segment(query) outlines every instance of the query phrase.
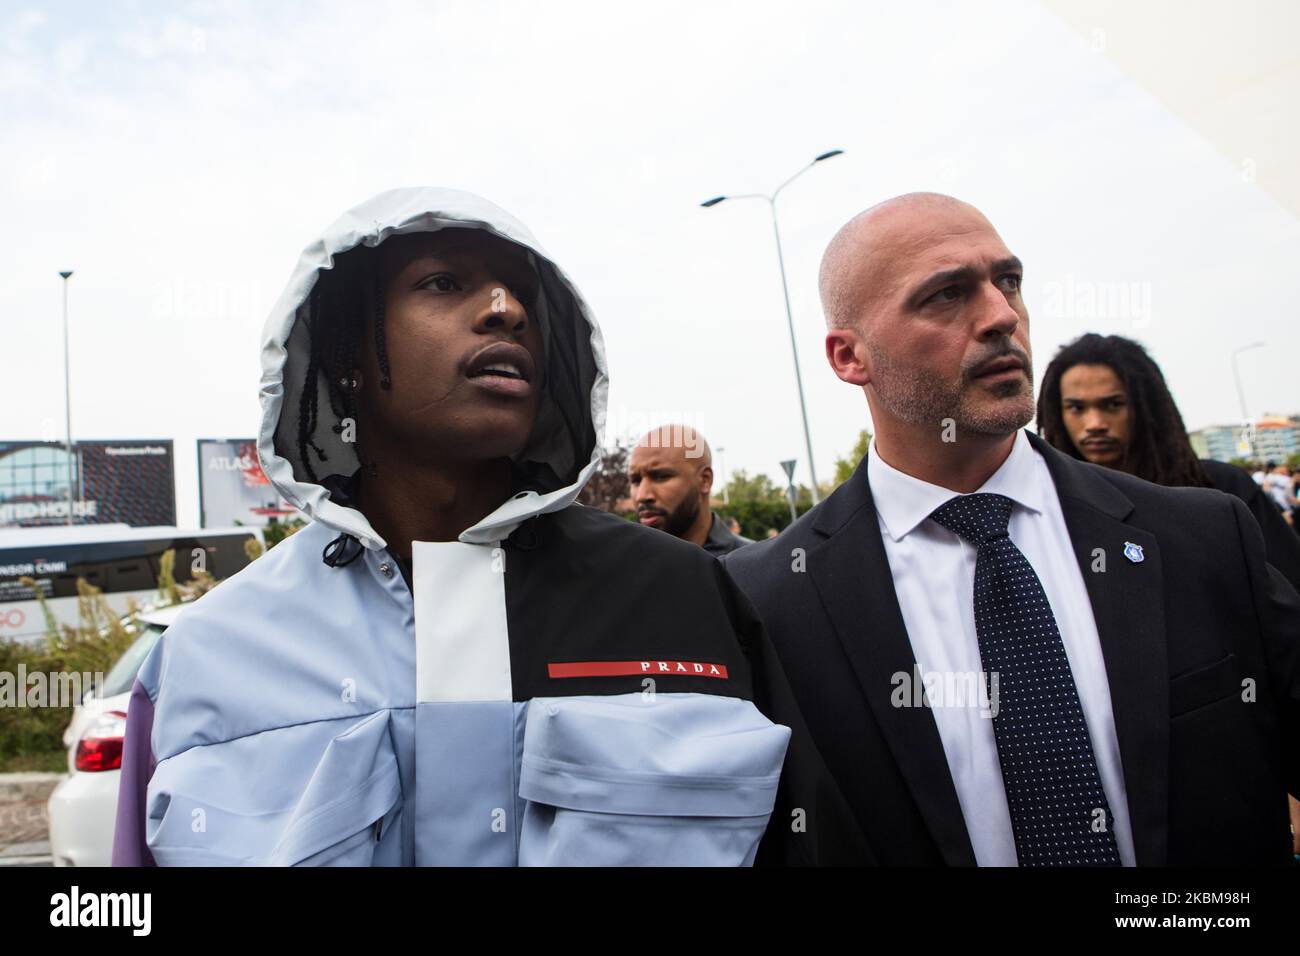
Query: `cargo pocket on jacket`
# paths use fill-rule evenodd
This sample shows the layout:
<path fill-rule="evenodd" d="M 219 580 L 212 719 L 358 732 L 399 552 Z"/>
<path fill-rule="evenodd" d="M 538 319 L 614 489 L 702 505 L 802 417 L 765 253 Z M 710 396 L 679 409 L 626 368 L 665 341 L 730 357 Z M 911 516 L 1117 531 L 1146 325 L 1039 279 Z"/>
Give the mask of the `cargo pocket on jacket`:
<path fill-rule="evenodd" d="M 364 718 L 300 724 L 220 744 L 194 748 L 160 763 L 149 785 L 148 844 L 158 865 L 372 866 L 381 842 L 399 822 L 402 803 L 401 779 L 385 711 Z M 252 767 L 274 768 L 251 778 Z"/>
<path fill-rule="evenodd" d="M 790 730 L 767 720 L 751 703 L 735 698 L 698 694 L 660 694 L 649 704 L 638 694 L 603 697 L 534 699 L 527 717 L 519 794 L 525 805 L 519 855 L 520 865 L 663 866 L 750 866 L 772 811 Z"/>
<path fill-rule="evenodd" d="M 400 778 L 395 761 L 376 774 L 358 789 L 335 802 L 296 819 L 286 830 L 268 862 L 272 866 L 371 866 L 380 842 L 398 821 L 401 809 Z"/>

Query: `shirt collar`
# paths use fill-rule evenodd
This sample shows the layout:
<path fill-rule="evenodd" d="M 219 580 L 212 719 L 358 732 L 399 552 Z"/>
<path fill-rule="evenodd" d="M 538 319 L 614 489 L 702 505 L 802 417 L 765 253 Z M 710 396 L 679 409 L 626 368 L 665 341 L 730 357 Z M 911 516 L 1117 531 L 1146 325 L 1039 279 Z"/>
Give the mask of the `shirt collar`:
<path fill-rule="evenodd" d="M 873 438 L 868 449 L 868 479 L 877 513 L 894 541 L 898 541 L 910 533 L 936 509 L 959 494 L 949 489 L 920 480 L 887 464 L 879 455 Z M 1010 498 L 1014 503 L 1040 514 L 1044 507 L 1043 490 L 1039 472 L 1042 457 L 1031 447 L 1026 432 L 1022 428 L 1017 433 L 1011 452 L 995 473 L 978 489 L 978 493 L 996 493 Z"/>

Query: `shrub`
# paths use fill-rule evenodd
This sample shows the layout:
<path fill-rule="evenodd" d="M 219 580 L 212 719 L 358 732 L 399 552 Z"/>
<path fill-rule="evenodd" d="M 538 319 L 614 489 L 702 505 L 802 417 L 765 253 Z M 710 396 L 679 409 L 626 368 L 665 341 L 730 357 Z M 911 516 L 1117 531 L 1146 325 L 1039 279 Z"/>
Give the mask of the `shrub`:
<path fill-rule="evenodd" d="M 15 694 L 26 698 L 29 687 L 17 684 L 21 664 L 27 675 L 44 674 L 51 685 L 62 674 L 106 674 L 136 638 L 135 607 L 131 607 L 126 623 L 107 603 L 99 589 L 78 578 L 79 623 L 57 627 L 40 590 L 29 578 L 22 582 L 33 589 L 41 602 L 47 625 L 46 638 L 34 643 L 0 641 L 0 673 L 12 674 Z M 54 761 L 44 756 L 63 752 L 62 734 L 72 716 L 72 702 L 55 708 L 47 698 L 44 706 L 0 706 L 0 769 L 47 767 Z M 82 686 L 83 693 L 91 688 Z"/>
<path fill-rule="evenodd" d="M 21 581 L 35 592 L 45 618 L 47 635 L 38 642 L 0 641 L 0 674 L 10 674 L 16 685 L 21 664 L 26 674 L 46 674 L 48 683 L 61 674 L 107 674 L 139 635 L 138 608 L 131 601 L 125 620 L 107 602 L 100 589 L 78 578 L 78 624 L 58 626 L 41 590 L 30 577 Z M 0 770 L 51 769 L 62 765 L 62 734 L 72 717 L 73 705 L 54 707 L 48 699 L 45 706 L 30 707 L 0 706 Z M 178 584 L 174 577 L 175 552 L 169 549 L 161 556 L 158 586 L 162 604 L 194 601 L 219 583 L 208 571 L 196 571 L 190 583 Z M 17 685 L 14 694 L 27 695 L 28 687 Z"/>

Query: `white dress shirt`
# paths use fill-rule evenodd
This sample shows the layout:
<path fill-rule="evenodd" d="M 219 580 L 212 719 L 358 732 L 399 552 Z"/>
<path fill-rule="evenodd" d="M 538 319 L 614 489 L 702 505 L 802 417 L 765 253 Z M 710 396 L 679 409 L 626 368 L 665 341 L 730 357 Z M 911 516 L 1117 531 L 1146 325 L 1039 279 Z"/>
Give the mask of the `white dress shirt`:
<path fill-rule="evenodd" d="M 1020 430 L 1008 458 L 978 491 L 1003 495 L 1014 501 L 1008 534 L 1036 572 L 1055 616 L 1085 717 L 1122 864 L 1133 867 L 1135 860 L 1125 787 L 1104 660 L 1091 604 L 1047 464 Z M 896 594 L 915 659 L 923 675 L 968 675 L 982 672 L 974 613 L 973 595 L 977 548 L 928 518 L 932 512 L 959 493 L 917 479 L 890 466 L 879 456 L 874 439 L 868 451 L 868 478 Z M 987 696 L 980 702 L 940 693 L 931 708 L 978 865 L 1016 866 L 1017 855 Z"/>

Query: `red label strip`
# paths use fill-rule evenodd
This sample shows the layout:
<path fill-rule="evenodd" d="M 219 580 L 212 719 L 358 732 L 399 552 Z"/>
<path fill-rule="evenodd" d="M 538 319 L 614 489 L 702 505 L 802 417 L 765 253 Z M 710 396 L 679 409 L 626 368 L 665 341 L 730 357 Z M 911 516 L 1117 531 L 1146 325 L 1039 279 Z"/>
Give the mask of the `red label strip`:
<path fill-rule="evenodd" d="M 641 675 L 648 676 L 686 676 L 709 677 L 726 679 L 728 675 L 726 666 L 721 664 L 668 660 L 642 660 L 638 661 L 593 661 L 558 663 L 548 663 L 548 673 L 551 678 L 621 676 Z"/>

